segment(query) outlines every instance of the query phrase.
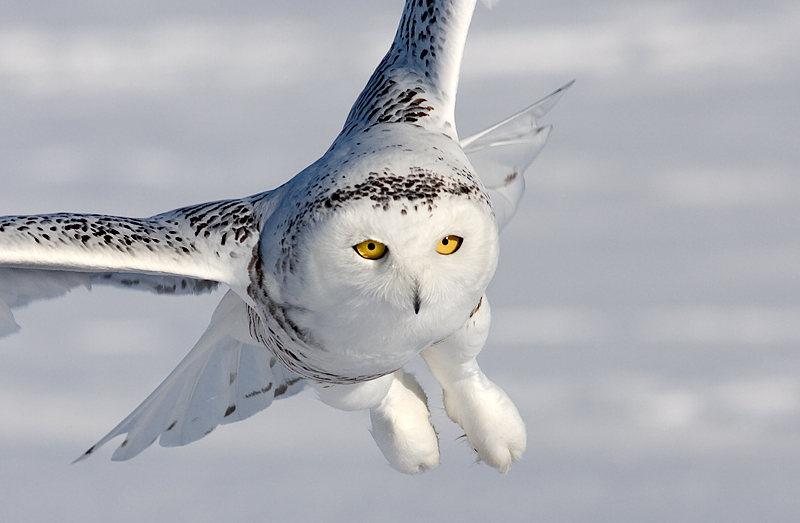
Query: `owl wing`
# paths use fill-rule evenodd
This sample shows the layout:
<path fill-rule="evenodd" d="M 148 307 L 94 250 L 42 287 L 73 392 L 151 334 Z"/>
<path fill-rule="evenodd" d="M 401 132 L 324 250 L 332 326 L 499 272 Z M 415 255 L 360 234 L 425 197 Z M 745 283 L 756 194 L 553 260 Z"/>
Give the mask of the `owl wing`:
<path fill-rule="evenodd" d="M 116 460 L 132 458 L 160 437 L 163 446 L 182 445 L 201 438 L 219 424 L 242 420 L 269 406 L 274 398 L 289 396 L 303 389 L 305 382 L 276 362 L 269 350 L 250 338 L 246 291 L 249 280 L 248 267 L 259 242 L 261 227 L 278 202 L 277 190 L 241 200 L 215 202 L 184 208 L 145 219 L 76 214 L 1 217 L 0 222 L 0 335 L 18 329 L 10 310 L 36 299 L 57 297 L 77 286 L 100 284 L 143 289 L 161 293 L 199 293 L 215 288 L 218 282 L 231 286 L 213 316 L 210 325 L 195 346 L 163 383 L 130 415 L 79 459 L 87 458 L 94 450 L 120 434 L 128 435 L 112 457 Z"/>
<path fill-rule="evenodd" d="M 394 40 L 388 52 L 378 66 L 352 108 L 337 142 L 357 132 L 378 124 L 403 122 L 442 132 L 456 139 L 454 112 L 459 71 L 468 29 L 477 0 L 455 0 L 429 1 L 407 0 Z"/>
<path fill-rule="evenodd" d="M 192 350 L 150 396 L 117 426 L 76 460 L 80 461 L 87 458 L 103 445 L 119 435 L 127 435 L 112 456 L 112 460 L 126 460 L 136 456 L 158 439 L 161 446 L 176 446 L 188 444 L 209 434 L 217 425 L 243 420 L 268 407 L 274 399 L 291 396 L 304 388 L 306 382 L 280 365 L 270 351 L 249 337 L 247 304 L 234 291 L 228 291 L 214 312 L 209 326 Z"/>
<path fill-rule="evenodd" d="M 97 215 L 63 213 L 46 215 L 0 217 L 0 336 L 18 330 L 10 310 L 37 299 L 58 297 L 75 287 L 102 284 L 149 290 L 160 293 L 199 293 L 215 288 L 218 282 L 227 284 L 243 296 L 249 282 L 248 267 L 259 239 L 261 225 L 274 199 L 270 192 L 249 198 L 208 203 L 176 210 L 145 219 L 136 219 Z"/>
<path fill-rule="evenodd" d="M 574 81 L 560 88 L 541 100 L 507 119 L 489 128 L 461 141 L 462 147 L 488 192 L 497 218 L 498 226 L 501 230 L 512 218 L 525 189 L 524 172 L 535 159 L 547 141 L 552 125 L 539 126 L 538 119 L 547 113 L 558 101 Z"/>

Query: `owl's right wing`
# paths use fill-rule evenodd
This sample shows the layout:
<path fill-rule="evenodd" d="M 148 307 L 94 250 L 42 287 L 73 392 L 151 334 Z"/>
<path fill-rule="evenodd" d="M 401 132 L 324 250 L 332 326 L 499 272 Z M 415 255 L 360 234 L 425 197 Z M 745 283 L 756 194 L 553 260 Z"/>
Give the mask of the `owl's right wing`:
<path fill-rule="evenodd" d="M 10 309 L 37 299 L 57 297 L 75 287 L 101 283 L 162 293 L 197 293 L 211 290 L 221 282 L 231 287 L 217 308 L 205 333 L 174 371 L 138 408 L 80 458 L 88 457 L 95 449 L 121 434 L 128 435 L 112 457 L 117 461 L 134 457 L 160 437 L 162 446 L 182 445 L 202 438 L 218 425 L 244 419 L 269 406 L 274 399 L 292 395 L 303 389 L 306 382 L 280 365 L 269 350 L 250 337 L 248 301 L 249 267 L 257 249 L 263 224 L 278 204 L 280 190 L 243 199 L 209 203 L 185 208 L 144 219 L 78 214 L 0 217 L 0 336 L 18 329 Z"/>
<path fill-rule="evenodd" d="M 10 310 L 38 299 L 56 297 L 79 285 L 103 284 L 144 289 L 160 293 L 199 293 L 214 289 L 218 283 L 227 284 L 244 298 L 249 280 L 248 266 L 258 243 L 264 218 L 274 206 L 274 193 L 263 193 L 249 198 L 208 203 L 175 210 L 149 218 L 139 219 L 97 215 L 64 213 L 44 215 L 0 217 L 0 336 L 18 329 Z"/>
<path fill-rule="evenodd" d="M 477 174 L 484 184 L 491 199 L 500 230 L 504 227 L 514 215 L 525 188 L 524 173 L 545 145 L 551 129 L 551 125 L 542 126 L 538 125 L 538 119 L 545 115 L 558 101 L 574 81 L 560 88 L 541 100 L 507 119 L 491 127 L 462 140 L 461 145 Z"/>

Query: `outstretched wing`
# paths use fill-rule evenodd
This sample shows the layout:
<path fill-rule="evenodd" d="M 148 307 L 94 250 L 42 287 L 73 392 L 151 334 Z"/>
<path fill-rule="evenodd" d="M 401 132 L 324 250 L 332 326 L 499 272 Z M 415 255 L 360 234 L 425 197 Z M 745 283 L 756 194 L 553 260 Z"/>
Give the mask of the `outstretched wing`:
<path fill-rule="evenodd" d="M 246 303 L 232 291 L 228 291 L 213 314 L 210 325 L 194 347 L 174 370 L 149 397 L 115 428 L 75 461 L 83 460 L 112 439 L 123 434 L 128 434 L 112 456 L 112 460 L 127 460 L 135 456 L 160 438 L 161 446 L 176 446 L 188 444 L 207 435 L 218 425 L 245 419 L 270 405 L 274 399 L 291 396 L 304 388 L 306 382 L 281 366 L 269 350 L 249 337 L 249 317 Z"/>
<path fill-rule="evenodd" d="M 144 219 L 67 213 L 33 216 L 12 216 L 0 218 L 0 266 L 33 269 L 63 270 L 85 272 L 128 272 L 179 276 L 227 283 L 233 286 L 241 285 L 246 278 L 246 267 L 259 233 L 259 220 L 252 200 L 230 200 L 189 207 Z"/>
<path fill-rule="evenodd" d="M 249 281 L 248 266 L 259 239 L 261 226 L 274 201 L 273 193 L 265 193 L 248 198 L 208 203 L 180 209 L 145 219 L 126 218 L 98 215 L 61 213 L 48 215 L 0 217 L 0 336 L 18 329 L 9 309 L 24 305 L 36 299 L 56 297 L 79 285 L 103 284 L 145 289 L 160 293 L 198 293 L 213 289 L 218 282 L 226 284 L 244 296 Z"/>
<path fill-rule="evenodd" d="M 407 0 L 393 43 L 353 106 L 338 140 L 380 123 L 406 122 L 441 131 L 456 139 L 454 112 L 459 71 L 468 29 L 477 0 Z"/>
<path fill-rule="evenodd" d="M 547 141 L 552 126 L 539 126 L 538 119 L 545 115 L 557 102 L 574 81 L 560 88 L 536 103 L 505 120 L 487 129 L 461 141 L 462 147 L 488 192 L 497 218 L 498 226 L 501 230 L 512 218 L 525 189 L 524 172 L 535 159 Z"/>

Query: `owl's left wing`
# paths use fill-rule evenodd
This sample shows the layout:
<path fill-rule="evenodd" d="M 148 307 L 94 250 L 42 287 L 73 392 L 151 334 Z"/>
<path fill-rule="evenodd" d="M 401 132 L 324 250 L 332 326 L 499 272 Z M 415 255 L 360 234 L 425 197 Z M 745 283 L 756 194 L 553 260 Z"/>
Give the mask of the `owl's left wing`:
<path fill-rule="evenodd" d="M 456 137 L 454 111 L 459 72 L 468 30 L 477 0 L 406 0 L 404 10 L 392 45 L 376 69 L 350 111 L 342 131 L 333 147 L 341 140 L 375 125 L 389 123 L 407 123 Z"/>
<path fill-rule="evenodd" d="M 266 408 L 275 400 L 296 394 L 305 387 L 305 381 L 282 366 L 270 351 L 250 338 L 247 305 L 237 294 L 229 290 L 223 298 L 212 316 L 209 326 L 193 348 L 170 374 L 135 410 L 99 441 L 75 461 L 86 459 L 102 446 L 118 436 L 127 434 L 123 441 L 113 454 L 112 460 L 127 460 L 137 455 L 158 439 L 161 446 L 181 446 L 203 438 L 218 425 L 243 420 Z"/>
<path fill-rule="evenodd" d="M 524 173 L 545 145 L 551 129 L 552 125 L 540 126 L 537 121 L 552 108 L 574 81 L 572 81 L 522 111 L 495 125 L 461 141 L 461 145 L 477 174 L 484 184 L 491 199 L 500 230 L 511 220 L 525 189 Z"/>

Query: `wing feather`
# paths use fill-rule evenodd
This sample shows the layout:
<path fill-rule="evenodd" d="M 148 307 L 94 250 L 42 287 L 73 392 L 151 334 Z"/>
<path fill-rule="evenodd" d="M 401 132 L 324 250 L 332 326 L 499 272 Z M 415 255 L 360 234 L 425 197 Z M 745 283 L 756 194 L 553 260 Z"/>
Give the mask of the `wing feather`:
<path fill-rule="evenodd" d="M 238 358 L 235 375 L 229 376 L 233 389 L 226 413 L 220 424 L 225 424 L 245 419 L 266 408 L 271 404 L 274 397 L 276 388 L 283 382 L 279 381 L 281 377 L 272 372 L 272 366 L 276 365 L 276 360 L 266 348 L 259 345 L 243 344 L 238 353 Z"/>
<path fill-rule="evenodd" d="M 353 106 L 342 131 L 340 139 L 379 123 L 405 122 L 441 131 L 456 138 L 454 115 L 456 93 L 461 62 L 467 34 L 477 0 L 449 0 L 433 1 L 407 0 L 393 43 Z"/>
<path fill-rule="evenodd" d="M 246 199 L 214 202 L 176 210 L 149 218 L 139 219 L 100 215 L 63 213 L 33 216 L 9 216 L 0 218 L 0 266 L 17 268 L 102 273 L 137 273 L 174 276 L 221 282 L 236 287 L 246 285 L 248 264 L 259 238 L 262 216 L 257 204 L 259 199 L 267 199 L 269 193 Z"/>
<path fill-rule="evenodd" d="M 112 455 L 112 460 L 127 460 L 137 455 L 157 440 L 164 446 L 181 446 L 200 439 L 211 432 L 217 425 L 245 419 L 269 406 L 275 398 L 288 396 L 302 390 L 305 383 L 289 371 L 278 365 L 269 350 L 252 340 L 252 344 L 243 342 L 249 340 L 247 303 L 230 290 L 218 306 L 207 329 L 195 346 L 176 368 L 144 402 L 110 432 L 75 461 L 80 461 L 91 455 L 100 447 L 120 435 L 126 434 L 125 439 Z"/>
<path fill-rule="evenodd" d="M 261 227 L 277 201 L 276 190 L 242 199 L 207 203 L 175 210 L 149 218 L 139 219 L 99 215 L 62 213 L 45 215 L 0 217 L 0 338 L 19 329 L 10 310 L 35 300 L 59 297 L 77 286 L 90 287 L 97 284 L 146 290 L 162 294 L 197 294 L 213 290 L 223 282 L 245 297 L 249 280 L 248 267 L 259 239 Z"/>
<path fill-rule="evenodd" d="M 557 102 L 573 82 L 569 82 L 543 99 L 505 120 L 489 128 L 461 141 L 462 147 L 488 192 L 497 218 L 499 228 L 503 228 L 514 215 L 525 188 L 524 173 L 545 145 L 552 126 L 539 126 L 538 119 L 545 115 Z"/>

